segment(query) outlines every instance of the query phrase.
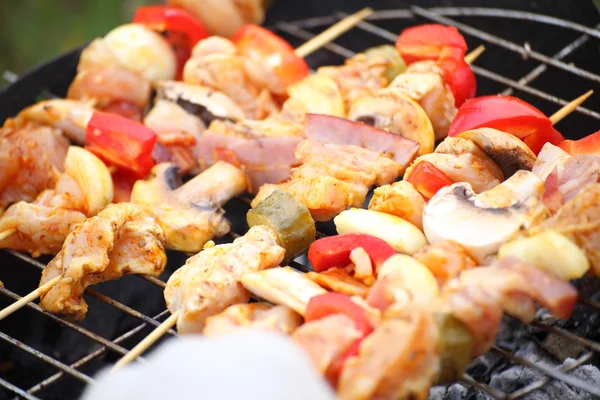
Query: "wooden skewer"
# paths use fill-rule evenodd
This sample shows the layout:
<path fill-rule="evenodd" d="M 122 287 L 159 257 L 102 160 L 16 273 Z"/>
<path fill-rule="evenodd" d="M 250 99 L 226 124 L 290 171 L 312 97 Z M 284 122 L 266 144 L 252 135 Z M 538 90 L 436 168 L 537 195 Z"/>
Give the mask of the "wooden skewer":
<path fill-rule="evenodd" d="M 12 228 L 1 232 L 0 233 L 0 242 L 1 242 L 16 232 L 16 229 Z"/>
<path fill-rule="evenodd" d="M 14 312 L 18 310 L 47 292 L 60 280 L 61 276 L 59 275 L 54 278 L 43 285 L 39 287 L 27 295 L 4 309 L 0 311 L 0 320 L 5 318 Z"/>
<path fill-rule="evenodd" d="M 482 54 L 485 50 L 486 49 L 484 45 L 480 45 L 464 57 L 465 62 L 470 65 L 471 64 Z"/>
<path fill-rule="evenodd" d="M 576 109 L 580 105 L 591 96 L 595 92 L 592 90 L 590 90 L 584 94 L 573 100 L 553 114 L 553 115 L 549 117 L 553 125 L 554 125 L 560 121 Z"/>
<path fill-rule="evenodd" d="M 300 46 L 295 51 L 296 54 L 301 57 L 305 57 L 333 40 L 350 29 L 373 13 L 372 8 L 365 8 L 343 19 L 330 27 L 321 33 Z"/>
<path fill-rule="evenodd" d="M 115 364 L 111 370 L 111 372 L 115 371 L 128 364 L 142 354 L 167 332 L 170 329 L 176 324 L 179 315 L 179 311 L 178 310 L 162 323 L 132 349 Z"/>

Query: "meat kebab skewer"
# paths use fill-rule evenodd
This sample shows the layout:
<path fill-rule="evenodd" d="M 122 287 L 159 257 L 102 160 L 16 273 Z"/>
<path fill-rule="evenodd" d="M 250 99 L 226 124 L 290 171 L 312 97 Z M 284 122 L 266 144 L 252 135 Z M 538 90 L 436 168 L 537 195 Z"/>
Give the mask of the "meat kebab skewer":
<path fill-rule="evenodd" d="M 136 358 L 152 345 L 163 333 L 176 324 L 180 333 L 194 333 L 202 330 L 208 317 L 220 313 L 233 304 L 246 303 L 249 299 L 248 291 L 241 285 L 242 278 L 249 273 L 277 267 L 286 260 L 290 260 L 315 239 L 316 232 L 315 225 L 307 208 L 288 193 L 277 190 L 258 207 L 250 211 L 247 218 L 251 229 L 243 236 L 237 238 L 231 243 L 209 247 L 187 260 L 185 265 L 179 269 L 170 277 L 165 289 L 165 300 L 172 315 L 149 336 L 135 347 L 116 364 L 114 369 L 118 369 Z"/>
<path fill-rule="evenodd" d="M 298 49 L 297 53 L 300 57 L 304 57 L 351 28 L 372 13 L 372 9 L 366 8 L 341 20 L 307 42 L 305 47 Z M 40 118 L 46 123 L 59 123 L 64 120 L 71 119 L 75 119 L 76 123 L 70 123 L 72 130 L 71 135 L 80 142 L 83 142 L 81 130 L 83 125 L 87 125 L 90 119 L 90 112 L 86 109 L 75 114 L 71 114 L 65 109 L 61 109 L 58 115 L 51 116 L 52 110 L 48 113 L 46 107 L 32 107 L 32 112 L 33 116 Z M 4 318 L 25 305 L 53 289 L 54 285 L 59 282 L 61 276 L 60 274 L 45 282 L 35 290 L 15 303 L 0 312 L 0 319 Z M 9 229 L 0 233 L 0 241 L 3 241 L 17 231 L 13 229 Z M 169 210 L 166 210 L 166 215 L 170 215 Z M 314 42 L 318 43 L 318 45 L 310 45 Z M 173 233 L 177 236 L 177 229 Z M 192 194 L 183 194 L 184 197 Z M 167 235 L 169 235 L 169 230 L 167 227 Z M 187 247 L 186 243 L 181 245 Z M 221 198 L 218 202 L 222 202 Z"/>

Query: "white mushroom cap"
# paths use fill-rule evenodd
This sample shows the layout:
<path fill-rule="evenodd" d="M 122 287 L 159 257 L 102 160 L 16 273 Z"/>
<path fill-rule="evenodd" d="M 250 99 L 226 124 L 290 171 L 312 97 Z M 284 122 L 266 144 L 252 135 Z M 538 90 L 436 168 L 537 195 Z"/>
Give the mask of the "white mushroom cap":
<path fill-rule="evenodd" d="M 103 39 L 104 43 L 113 55 L 114 54 L 122 66 L 139 74 L 150 81 L 174 79 L 176 73 L 177 61 L 173 50 L 164 38 L 159 34 L 141 24 L 126 24 L 118 27 L 109 32 Z"/>
<path fill-rule="evenodd" d="M 530 196 L 531 192 L 515 189 L 519 186 L 509 179 L 503 184 L 504 188 L 494 189 L 498 198 L 494 200 L 490 194 L 479 200 L 469 183 L 462 182 L 451 185 L 440 190 L 429 202 L 424 209 L 423 218 L 424 231 L 428 241 L 432 244 L 445 240 L 451 240 L 463 246 L 479 263 L 484 264 L 487 258 L 495 254 L 502 245 L 516 236 L 520 230 L 528 228 L 545 209 L 541 204 L 537 196 Z M 526 184 L 531 181 L 529 175 L 526 179 L 520 174 L 517 178 Z M 514 197 L 501 199 L 510 192 Z M 495 206 L 498 204 L 508 204 L 502 207 Z"/>

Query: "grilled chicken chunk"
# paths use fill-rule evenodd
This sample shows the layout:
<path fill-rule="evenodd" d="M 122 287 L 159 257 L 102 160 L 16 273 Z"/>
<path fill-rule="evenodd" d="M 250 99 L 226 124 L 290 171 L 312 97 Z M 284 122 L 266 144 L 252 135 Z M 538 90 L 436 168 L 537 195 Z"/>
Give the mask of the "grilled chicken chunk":
<path fill-rule="evenodd" d="M 24 121 L 23 119 L 8 119 L 0 130 L 0 214 L 8 206 L 19 201 L 31 202 L 43 191 L 54 187 L 63 169 L 69 143 L 59 130 L 38 124 Z"/>
<path fill-rule="evenodd" d="M 391 62 L 389 59 L 377 57 L 369 59 L 366 55 L 361 53 L 351 58 L 346 60 L 344 65 L 340 66 L 328 66 L 320 67 L 316 74 L 332 78 L 338 85 L 345 100 L 346 104 L 350 104 L 361 96 L 373 94 L 380 89 L 385 88 L 389 82 L 386 76 L 386 71 Z"/>
<path fill-rule="evenodd" d="M 177 326 L 179 333 L 197 333 L 202 332 L 207 318 L 223 311 L 228 307 L 234 304 L 249 302 L 249 293 L 241 284 L 242 277 L 249 273 L 278 266 L 284 258 L 285 250 L 278 244 L 276 234 L 272 229 L 265 226 L 257 226 L 251 228 L 243 237 L 237 238 L 234 242 L 211 247 L 188 259 L 185 265 L 176 271 L 170 278 L 167 283 L 164 294 L 168 309 L 173 313 L 179 311 Z"/>
<path fill-rule="evenodd" d="M 68 150 L 64 165 L 65 171 L 61 174 L 53 189 L 47 189 L 38 195 L 34 202 L 30 203 L 21 201 L 10 206 L 0 218 L 0 233 L 13 228 L 17 231 L 0 243 L 0 248 L 7 248 L 29 252 L 34 256 L 45 254 L 56 254 L 61 248 L 67 236 L 78 222 L 82 222 L 86 218 L 94 215 L 113 200 L 113 184 L 108 169 L 102 161 L 90 152 L 78 146 L 71 146 Z"/>
<path fill-rule="evenodd" d="M 205 243 L 215 237 L 219 237 L 229 233 L 230 225 L 226 219 L 222 207 L 231 198 L 242 193 L 246 190 L 246 181 L 243 172 L 232 165 L 222 162 L 218 162 L 204 172 L 182 185 L 177 169 L 173 163 L 162 163 L 155 166 L 147 180 L 138 180 L 134 186 L 131 197 L 133 203 L 145 206 L 158 218 L 158 222 L 164 230 L 167 242 L 166 246 L 170 249 L 188 252 L 197 252 L 201 250 Z"/>
<path fill-rule="evenodd" d="M 242 108 L 249 119 L 263 119 L 279 109 L 270 92 L 279 92 L 278 83 L 265 67 L 248 57 L 236 54 L 232 54 L 229 50 L 218 53 L 220 46 L 209 53 L 197 52 L 186 62 L 183 72 L 183 82 L 206 86 L 222 92 L 231 98 Z M 206 47 L 201 40 L 196 46 Z M 214 40 L 207 37 L 206 41 Z"/>
<path fill-rule="evenodd" d="M 381 184 L 390 183 L 402 173 L 402 165 L 392 160 L 387 154 L 379 153 L 353 145 L 341 145 L 327 144 L 312 140 L 304 140 L 298 146 L 295 153 L 302 165 L 292 171 L 290 181 L 277 185 L 266 185 L 262 186 L 252 203 L 253 208 L 278 188 L 286 190 L 291 193 L 310 210 L 314 219 L 318 221 L 325 221 L 331 219 L 350 206 L 361 207 L 365 200 L 369 188 L 375 184 Z"/>
<path fill-rule="evenodd" d="M 57 277 L 61 277 L 57 284 L 40 298 L 40 304 L 45 310 L 77 321 L 85 317 L 88 307 L 83 297 L 84 288 L 94 284 L 115 279 L 128 274 L 145 274 L 157 276 L 163 271 L 166 264 L 166 256 L 164 248 L 165 236 L 155 217 L 142 207 L 128 203 L 110 204 L 96 216 L 89 218 L 77 226 L 67 237 L 62 249 L 46 267 L 43 271 L 40 286 Z"/>
<path fill-rule="evenodd" d="M 411 64 L 404 73 L 400 74 L 390 83 L 389 87 L 397 89 L 419 103 L 426 113 L 432 124 L 434 131 L 436 140 L 440 140 L 446 137 L 448 132 L 449 127 L 457 112 L 454 96 L 451 89 L 446 83 L 444 79 L 442 70 L 436 62 L 432 61 L 422 61 Z"/>
<path fill-rule="evenodd" d="M 252 303 L 250 304 L 240 304 L 232 305 L 219 314 L 207 318 L 203 334 L 207 336 L 218 336 L 231 333 L 238 329 L 245 328 L 255 328 L 287 334 L 290 334 L 303 323 L 300 315 L 289 308 L 284 306 L 273 306 L 266 303 Z"/>

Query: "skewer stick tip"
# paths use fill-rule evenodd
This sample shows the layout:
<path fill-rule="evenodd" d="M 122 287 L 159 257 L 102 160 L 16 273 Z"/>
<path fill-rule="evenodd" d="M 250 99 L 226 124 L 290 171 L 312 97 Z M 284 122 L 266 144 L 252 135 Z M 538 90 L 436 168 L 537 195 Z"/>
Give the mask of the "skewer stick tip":
<path fill-rule="evenodd" d="M 128 364 L 137 358 L 155 343 L 170 329 L 176 324 L 179 315 L 179 311 L 178 310 L 162 323 L 132 349 L 117 362 L 113 367 L 110 372 L 113 372 Z"/>
<path fill-rule="evenodd" d="M 0 233 L 0 242 L 1 242 L 16 232 L 16 229 L 12 228 L 1 232 Z"/>
<path fill-rule="evenodd" d="M 297 55 L 304 58 L 310 54 L 341 35 L 352 28 L 373 13 L 373 9 L 368 7 L 344 18 L 321 33 L 300 46 L 294 51 Z"/>
<path fill-rule="evenodd" d="M 549 118 L 554 125 L 560 121 L 572 112 L 592 95 L 594 92 L 593 90 L 589 90 L 589 91 L 568 103 L 556 112 L 551 116 Z"/>
<path fill-rule="evenodd" d="M 39 297 L 55 286 L 60 279 L 62 275 L 59 275 L 54 278 L 43 285 L 39 287 L 24 297 L 23 297 L 14 303 L 0 311 L 0 320 L 5 318 Z"/>
<path fill-rule="evenodd" d="M 465 56 L 464 59 L 467 64 L 472 64 L 485 50 L 486 49 L 484 45 L 479 45 L 479 46 Z"/>

